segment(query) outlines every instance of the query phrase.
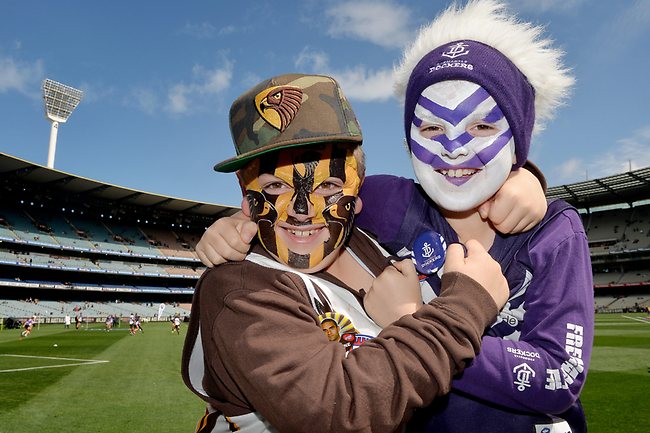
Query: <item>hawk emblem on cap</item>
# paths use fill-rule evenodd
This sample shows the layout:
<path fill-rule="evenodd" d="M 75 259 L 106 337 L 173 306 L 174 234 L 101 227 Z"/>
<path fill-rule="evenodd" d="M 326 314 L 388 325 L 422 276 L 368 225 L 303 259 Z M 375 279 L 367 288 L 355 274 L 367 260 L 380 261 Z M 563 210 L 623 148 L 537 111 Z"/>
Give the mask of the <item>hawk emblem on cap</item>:
<path fill-rule="evenodd" d="M 266 89 L 255 96 L 255 101 L 256 109 L 264 120 L 272 126 L 282 132 L 284 131 L 295 117 L 301 105 L 303 92 L 300 88 L 292 86 L 275 86 Z"/>

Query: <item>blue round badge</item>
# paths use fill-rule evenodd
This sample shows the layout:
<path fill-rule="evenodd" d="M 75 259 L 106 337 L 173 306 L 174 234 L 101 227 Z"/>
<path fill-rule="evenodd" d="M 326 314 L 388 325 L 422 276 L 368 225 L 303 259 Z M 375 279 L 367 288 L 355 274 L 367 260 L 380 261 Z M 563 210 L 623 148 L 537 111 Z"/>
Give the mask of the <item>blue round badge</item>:
<path fill-rule="evenodd" d="M 418 236 L 414 242 L 413 247 L 413 257 L 416 269 L 423 274 L 432 274 L 437 272 L 443 265 L 445 261 L 446 243 L 442 235 L 434 231 L 425 231 Z"/>

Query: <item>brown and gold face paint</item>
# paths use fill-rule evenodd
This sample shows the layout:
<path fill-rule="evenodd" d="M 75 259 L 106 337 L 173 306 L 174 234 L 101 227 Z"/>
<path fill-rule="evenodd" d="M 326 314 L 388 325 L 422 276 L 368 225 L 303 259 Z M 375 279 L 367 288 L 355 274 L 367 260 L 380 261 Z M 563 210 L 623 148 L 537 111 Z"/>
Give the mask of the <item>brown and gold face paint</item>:
<path fill-rule="evenodd" d="M 361 182 L 357 169 L 357 161 L 348 145 L 332 144 L 282 150 L 256 160 L 243 169 L 240 174 L 245 187 L 252 218 L 258 225 L 258 236 L 264 248 L 284 263 L 299 269 L 311 269 L 344 243 L 351 231 L 355 213 L 354 208 Z M 264 183 L 260 183 L 260 175 Z"/>

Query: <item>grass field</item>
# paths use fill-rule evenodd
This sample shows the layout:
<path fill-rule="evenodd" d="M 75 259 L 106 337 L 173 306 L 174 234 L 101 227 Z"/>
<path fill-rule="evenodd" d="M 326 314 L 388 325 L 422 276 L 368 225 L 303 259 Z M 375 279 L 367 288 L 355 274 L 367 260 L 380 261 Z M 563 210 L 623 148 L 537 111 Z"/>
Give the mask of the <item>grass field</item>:
<path fill-rule="evenodd" d="M 180 335 L 171 334 L 169 323 L 145 323 L 145 332 L 131 337 L 125 327 L 105 333 L 100 326 L 80 330 L 63 329 L 62 325 L 48 325 L 35 329 L 30 337 L 20 341 L 20 330 L 5 330 L 0 333 L 0 433 L 96 432 L 103 433 L 191 432 L 204 408 L 200 400 L 185 388 L 180 377 L 180 356 L 186 328 L 184 324 Z M 595 348 L 588 380 L 582 398 L 589 424 L 589 433 L 647 433 L 650 428 L 650 325 L 642 315 L 616 315 L 597 315 Z"/>
<path fill-rule="evenodd" d="M 101 327 L 76 330 L 64 329 L 62 325 L 42 326 L 25 339 L 20 340 L 20 330 L 5 330 L 0 333 L 0 371 L 25 368 L 50 367 L 19 371 L 0 372 L 0 433 L 121 432 L 192 432 L 204 409 L 203 402 L 185 387 L 180 376 L 180 356 L 186 328 L 184 323 L 180 335 L 171 333 L 171 323 L 144 323 L 144 332 L 131 336 L 126 325 L 106 333 Z M 90 364 L 79 360 L 99 360 L 108 362 Z M 5 356 L 9 353 L 35 357 L 31 358 Z M 67 367 L 52 367 L 66 364 L 81 364 Z"/>
<path fill-rule="evenodd" d="M 644 314 L 599 314 L 596 319 L 594 350 L 588 377 L 581 399 L 586 412 L 590 433 L 646 433 L 650 431 L 650 322 Z"/>

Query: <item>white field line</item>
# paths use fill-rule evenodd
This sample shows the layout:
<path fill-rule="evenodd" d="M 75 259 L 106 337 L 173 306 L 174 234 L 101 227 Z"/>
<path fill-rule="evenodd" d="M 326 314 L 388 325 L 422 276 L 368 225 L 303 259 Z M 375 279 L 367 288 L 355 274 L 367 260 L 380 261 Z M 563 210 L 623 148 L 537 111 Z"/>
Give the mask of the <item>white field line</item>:
<path fill-rule="evenodd" d="M 623 317 L 627 319 L 638 321 L 644 323 L 649 323 L 650 325 L 650 320 L 645 319 L 643 318 L 627 316 L 626 317 L 625 315 L 621 317 Z"/>
<path fill-rule="evenodd" d="M 73 366 L 84 365 L 90 365 L 94 364 L 107 363 L 111 361 L 105 360 L 92 360 L 84 359 L 68 358 L 58 357 L 36 356 L 23 355 L 9 354 L 0 354 L 0 356 L 15 357 L 29 358 L 44 359 L 56 360 L 71 361 L 81 361 L 81 362 L 56 365 L 39 366 L 35 367 L 22 368 L 14 369 L 0 370 L 0 373 L 34 370 L 38 369 L 57 368 Z"/>

